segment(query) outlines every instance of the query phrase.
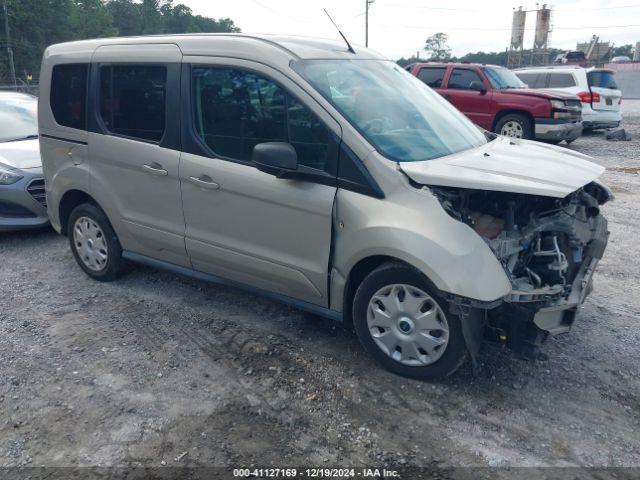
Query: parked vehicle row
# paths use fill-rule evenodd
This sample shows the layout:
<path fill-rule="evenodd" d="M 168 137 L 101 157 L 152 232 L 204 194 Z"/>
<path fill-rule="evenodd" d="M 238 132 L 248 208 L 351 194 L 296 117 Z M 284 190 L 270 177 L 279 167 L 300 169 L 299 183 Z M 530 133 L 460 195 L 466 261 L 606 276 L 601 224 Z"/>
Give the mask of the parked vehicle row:
<path fill-rule="evenodd" d="M 40 79 L 39 124 L 49 218 L 54 229 L 67 237 L 75 259 L 87 275 L 102 282 L 120 277 L 127 261 L 139 262 L 206 280 L 239 286 L 331 318 L 352 321 L 362 345 L 389 370 L 412 378 L 431 379 L 451 375 L 469 356 L 474 361 L 483 338 L 501 342 L 526 356 L 534 356 L 543 336 L 570 331 L 578 309 L 591 289 L 592 276 L 607 244 L 607 222 L 598 209 L 613 196 L 598 180 L 604 169 L 577 152 L 525 140 L 494 135 L 477 127 L 448 101 L 394 63 L 368 50 L 320 40 L 226 34 L 104 39 L 53 45 L 45 51 Z M 555 139 L 569 138 L 578 116 L 566 94 L 532 91 L 512 93 L 508 86 L 521 81 L 503 68 L 444 66 L 425 72 L 440 79 L 436 88 L 470 114 L 478 98 L 496 98 L 493 114 L 475 118 L 484 125 L 543 135 L 561 132 Z M 529 113 L 500 112 L 499 106 L 529 104 Z"/>
<path fill-rule="evenodd" d="M 503 67 L 487 65 L 452 63 L 429 63 L 413 64 L 409 71 L 439 93 L 480 127 L 509 137 L 544 140 L 555 143 L 565 140 L 569 143 L 581 135 L 582 131 L 580 102 L 575 95 L 557 91 L 546 91 L 527 89 L 525 84 L 511 71 Z"/>
<path fill-rule="evenodd" d="M 410 65 L 407 70 L 441 94 L 479 126 L 487 130 L 511 137 L 540 140 L 556 144 L 564 139 L 568 144 L 581 135 L 582 131 L 619 127 L 622 117 L 621 110 L 622 94 L 615 81 L 615 71 L 593 68 L 587 69 L 577 66 L 524 68 L 511 71 L 499 66 L 458 63 L 437 63 L 429 62 Z"/>

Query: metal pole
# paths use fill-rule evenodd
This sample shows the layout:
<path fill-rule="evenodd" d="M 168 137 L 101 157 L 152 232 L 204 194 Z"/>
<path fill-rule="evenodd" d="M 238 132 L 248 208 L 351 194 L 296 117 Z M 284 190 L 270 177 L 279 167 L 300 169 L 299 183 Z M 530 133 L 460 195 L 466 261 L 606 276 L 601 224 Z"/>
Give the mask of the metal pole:
<path fill-rule="evenodd" d="M 6 0 L 4 0 L 3 3 L 5 26 L 7 45 L 7 51 L 10 69 L 11 78 L 14 88 L 17 89 L 17 82 L 16 78 L 12 47 L 11 46 L 10 34 L 8 18 L 7 5 Z"/>
<path fill-rule="evenodd" d="M 368 47 L 368 18 L 369 4 L 369 0 L 365 0 L 366 5 L 365 16 L 365 47 Z"/>

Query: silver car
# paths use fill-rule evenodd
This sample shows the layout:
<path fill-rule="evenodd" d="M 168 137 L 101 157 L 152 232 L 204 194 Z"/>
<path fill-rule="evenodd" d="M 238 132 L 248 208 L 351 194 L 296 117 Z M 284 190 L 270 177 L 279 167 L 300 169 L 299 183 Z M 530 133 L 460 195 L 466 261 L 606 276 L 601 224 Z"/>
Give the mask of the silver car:
<path fill-rule="evenodd" d="M 0 92 L 0 231 L 18 230 L 43 227 L 49 224 L 46 208 L 45 188 L 38 139 L 37 114 L 37 98 L 30 95 L 12 92 Z"/>
<path fill-rule="evenodd" d="M 45 51 L 40 79 L 39 130 L 47 188 L 48 211 L 54 229 L 68 237 L 72 254 L 87 276 L 108 282 L 120 276 L 127 261 L 139 262 L 205 280 L 238 286 L 331 318 L 352 321 L 363 346 L 389 370 L 412 378 L 435 379 L 451 374 L 469 357 L 475 362 L 483 338 L 504 344 L 524 356 L 533 357 L 546 335 L 568 332 L 590 288 L 593 272 L 604 251 L 609 231 L 599 207 L 613 196 L 597 179 L 605 168 L 570 150 L 481 131 L 441 96 L 393 62 L 369 50 L 326 40 L 223 34 L 88 40 L 51 46 Z"/>

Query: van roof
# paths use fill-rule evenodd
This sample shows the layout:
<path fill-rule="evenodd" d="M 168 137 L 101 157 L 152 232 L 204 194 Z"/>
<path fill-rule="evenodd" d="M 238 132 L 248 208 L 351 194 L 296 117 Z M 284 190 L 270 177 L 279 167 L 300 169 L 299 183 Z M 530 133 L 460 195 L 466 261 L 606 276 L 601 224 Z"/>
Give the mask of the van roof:
<path fill-rule="evenodd" d="M 69 42 L 53 45 L 47 48 L 45 56 L 62 56 L 72 54 L 76 59 L 84 54 L 90 57 L 96 48 L 109 45 L 146 44 L 176 44 L 184 55 L 225 56 L 239 56 L 245 58 L 263 57 L 276 52 L 283 54 L 291 59 L 316 59 L 320 58 L 345 59 L 384 59 L 386 58 L 374 51 L 358 45 L 353 45 L 355 53 L 349 52 L 344 41 L 340 40 L 307 37 L 260 34 L 205 33 L 201 34 L 183 34 L 104 38 Z"/>

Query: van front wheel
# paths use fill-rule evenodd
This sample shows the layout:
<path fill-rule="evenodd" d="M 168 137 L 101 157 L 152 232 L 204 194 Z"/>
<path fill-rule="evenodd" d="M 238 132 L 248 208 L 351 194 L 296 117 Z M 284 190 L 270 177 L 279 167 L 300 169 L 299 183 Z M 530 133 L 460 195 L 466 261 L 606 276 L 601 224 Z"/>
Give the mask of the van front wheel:
<path fill-rule="evenodd" d="M 423 380 L 436 380 L 449 376 L 463 364 L 468 354 L 462 333 L 459 316 L 449 311 L 448 303 L 442 299 L 421 273 L 412 267 L 398 263 L 387 263 L 376 269 L 366 277 L 356 291 L 353 303 L 353 316 L 355 329 L 363 347 L 385 367 L 392 372 L 406 377 Z"/>
<path fill-rule="evenodd" d="M 89 203 L 85 203 L 74 208 L 70 215 L 67 231 L 72 252 L 77 262 L 86 274 L 96 280 L 105 282 L 114 280 L 120 276 L 124 270 L 126 262 L 122 257 L 122 249 L 115 233 L 103 211 L 96 205 Z"/>

